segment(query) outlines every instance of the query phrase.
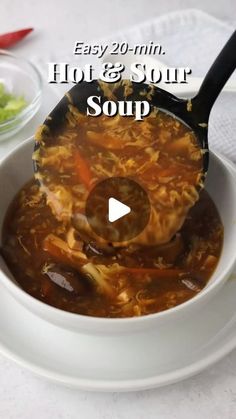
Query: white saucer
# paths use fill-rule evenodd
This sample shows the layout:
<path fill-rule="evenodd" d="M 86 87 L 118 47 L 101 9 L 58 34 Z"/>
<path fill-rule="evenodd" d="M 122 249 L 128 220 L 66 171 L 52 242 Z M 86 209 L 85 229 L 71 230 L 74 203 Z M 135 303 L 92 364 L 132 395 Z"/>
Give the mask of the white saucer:
<path fill-rule="evenodd" d="M 236 288 L 236 272 L 210 301 L 193 312 L 191 316 L 187 316 L 175 319 L 167 329 L 165 323 L 157 328 L 130 335 L 113 336 L 87 335 L 70 331 L 57 327 L 33 314 L 13 299 L 5 288 L 0 283 L 0 352 L 35 373 L 58 383 L 80 389 L 104 391 L 133 391 L 161 386 L 176 382 L 191 376 L 210 366 L 227 354 L 236 347 L 236 312 L 235 308 Z M 236 168 L 228 162 L 234 172 Z"/>
<path fill-rule="evenodd" d="M 132 353 L 125 351 L 129 361 L 129 369 L 125 362 L 123 369 L 121 360 L 125 356 L 117 338 L 95 337 L 77 334 L 56 327 L 32 314 L 12 298 L 3 286 L 0 286 L 0 352 L 33 372 L 46 378 L 64 385 L 80 389 L 106 391 L 131 391 L 156 387 L 176 382 L 200 372 L 220 359 L 236 347 L 236 318 L 235 307 L 236 285 L 236 275 L 235 273 L 214 299 L 202 310 L 189 319 L 182 329 L 177 330 L 173 338 L 172 347 L 170 347 L 170 336 L 165 336 L 160 343 L 158 333 L 152 333 L 144 339 L 150 339 L 150 346 L 153 356 L 143 354 L 143 359 L 135 360 L 135 350 L 131 341 Z M 110 356 L 104 360 L 101 356 L 101 365 L 100 369 L 94 369 L 93 358 L 100 356 L 101 347 L 104 343 L 104 338 L 111 351 Z M 141 334 L 134 344 L 141 345 L 144 338 Z M 181 354 L 176 343 L 180 340 Z"/>

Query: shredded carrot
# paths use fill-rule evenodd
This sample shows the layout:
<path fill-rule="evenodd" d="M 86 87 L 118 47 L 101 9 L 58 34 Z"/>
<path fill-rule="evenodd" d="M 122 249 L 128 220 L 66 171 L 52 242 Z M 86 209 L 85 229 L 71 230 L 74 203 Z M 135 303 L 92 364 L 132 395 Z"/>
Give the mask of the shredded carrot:
<path fill-rule="evenodd" d="M 73 156 L 73 157 L 75 164 L 75 169 L 78 176 L 81 181 L 87 189 L 90 189 L 91 185 L 92 177 L 90 169 L 87 162 L 86 161 L 81 155 L 79 151 L 77 150 Z"/>
<path fill-rule="evenodd" d="M 78 254 L 81 252 L 71 250 L 69 247 L 65 249 L 66 243 L 64 241 L 51 234 L 44 239 L 43 244 L 43 250 L 47 252 L 54 258 L 60 262 L 73 266 L 73 267 L 78 269 L 79 268 L 86 262 L 86 258 L 81 257 L 80 258 Z"/>

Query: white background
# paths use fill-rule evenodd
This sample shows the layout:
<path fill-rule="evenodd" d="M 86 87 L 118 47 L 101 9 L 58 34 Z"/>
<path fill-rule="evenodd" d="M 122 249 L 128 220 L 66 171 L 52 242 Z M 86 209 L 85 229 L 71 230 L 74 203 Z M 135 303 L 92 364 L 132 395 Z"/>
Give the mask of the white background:
<path fill-rule="evenodd" d="M 236 419 L 236 350 L 226 358 L 210 369 L 193 378 L 177 384 L 160 389 L 130 394 L 109 394 L 89 393 L 66 389 L 37 378 L 4 358 L 0 357 L 0 419 L 7 419 L 72 419 L 76 418 L 87 419 L 140 419 L 144 418 L 151 419 L 188 419 Z M 32 26 L 36 29 L 31 39 L 25 40 L 24 44 L 17 46 L 14 51 L 26 56 L 34 54 L 45 57 L 53 47 L 55 52 L 59 59 L 66 50 L 70 53 L 75 40 L 90 40 L 103 37 L 114 32 L 165 13 L 169 11 L 193 7 L 197 7 L 229 22 L 236 21 L 236 7 L 235 0 L 201 0 L 195 1 L 189 0 L 71 0 L 0 0 L 0 33 L 27 26 Z"/>

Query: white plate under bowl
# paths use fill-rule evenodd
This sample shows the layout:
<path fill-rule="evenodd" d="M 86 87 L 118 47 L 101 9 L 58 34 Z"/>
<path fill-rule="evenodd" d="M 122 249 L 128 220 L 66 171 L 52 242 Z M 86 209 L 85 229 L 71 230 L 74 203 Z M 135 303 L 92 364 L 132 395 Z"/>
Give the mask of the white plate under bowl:
<path fill-rule="evenodd" d="M 112 335 L 108 336 L 88 335 L 65 330 L 43 320 L 26 309 L 13 298 L 0 283 L 0 352 L 38 375 L 61 384 L 79 389 L 103 391 L 133 391 L 167 385 L 189 377 L 212 365 L 236 347 L 236 312 L 235 308 L 236 288 L 236 272 L 209 302 L 198 310 L 193 311 L 192 315 L 186 317 L 184 322 L 180 319 L 176 318 L 168 329 L 161 327 L 125 337 Z M 235 167 L 225 160 L 231 171 L 236 172 Z M 106 353 L 104 357 L 104 347 Z"/>
<path fill-rule="evenodd" d="M 153 332 L 145 336 L 141 334 L 132 338 L 126 337 L 126 345 L 117 338 L 84 335 L 59 328 L 41 319 L 30 312 L 12 298 L 6 289 L 0 284 L 0 352 L 11 359 L 34 373 L 52 381 L 71 387 L 85 390 L 108 391 L 134 391 L 158 387 L 176 382 L 196 374 L 215 363 L 236 347 L 236 317 L 235 308 L 236 286 L 236 273 L 231 278 L 205 308 L 193 315 L 181 328 L 179 324 L 173 324 L 171 335 L 163 333 Z M 137 357 L 135 347 L 142 347 L 144 339 L 149 341 L 150 346 L 149 355 L 145 352 Z M 108 352 L 105 362 L 101 352 L 106 344 Z M 101 357 L 101 362 L 98 369 L 97 357 Z M 176 344 L 180 340 L 181 345 Z"/>

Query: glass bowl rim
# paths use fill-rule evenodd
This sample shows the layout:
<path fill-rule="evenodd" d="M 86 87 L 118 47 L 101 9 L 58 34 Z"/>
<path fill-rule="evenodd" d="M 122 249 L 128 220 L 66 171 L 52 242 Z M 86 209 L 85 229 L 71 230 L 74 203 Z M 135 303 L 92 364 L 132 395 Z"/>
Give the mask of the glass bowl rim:
<path fill-rule="evenodd" d="M 24 109 L 15 116 L 1 123 L 0 124 L 0 128 L 4 128 L 11 127 L 12 122 L 16 122 L 19 121 L 19 122 L 23 119 L 27 118 L 31 111 L 39 101 L 41 97 L 42 91 L 42 86 L 43 82 L 42 77 L 39 71 L 35 65 L 30 61 L 27 59 L 18 56 L 10 52 L 3 49 L 0 49 L 0 56 L 4 56 L 12 58 L 17 62 L 19 63 L 21 62 L 28 65 L 36 77 L 37 85 L 38 85 L 38 89 L 35 95 L 31 101 L 27 105 Z"/>

